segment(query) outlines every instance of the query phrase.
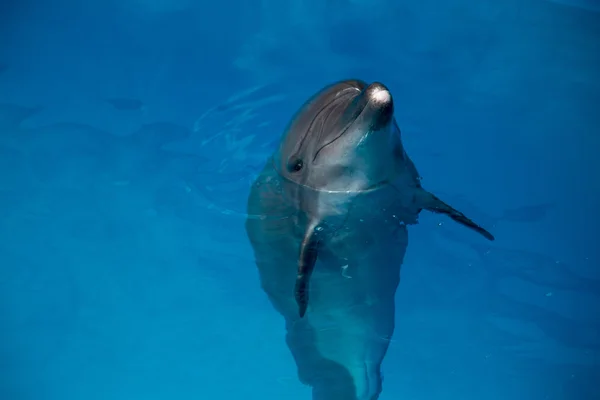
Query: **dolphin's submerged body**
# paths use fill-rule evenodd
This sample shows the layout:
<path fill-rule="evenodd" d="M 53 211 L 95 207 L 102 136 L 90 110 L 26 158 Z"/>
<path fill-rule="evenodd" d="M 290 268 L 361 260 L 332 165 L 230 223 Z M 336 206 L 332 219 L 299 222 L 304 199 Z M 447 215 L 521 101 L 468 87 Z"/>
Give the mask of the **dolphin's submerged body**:
<path fill-rule="evenodd" d="M 403 148 L 399 129 L 393 115 L 393 101 L 389 90 L 380 83 L 367 84 L 357 80 L 347 80 L 327 86 L 306 102 L 293 119 L 282 137 L 278 150 L 269 160 L 252 186 L 248 201 L 247 233 L 253 248 L 262 286 L 274 307 L 286 319 L 286 342 L 297 364 L 299 379 L 313 389 L 313 400 L 377 400 L 382 390 L 381 366 L 394 330 L 395 310 L 394 298 L 400 277 L 400 270 L 408 242 L 407 225 L 415 224 L 422 208 L 445 215 L 493 240 L 493 236 L 463 215 L 422 188 L 417 170 Z"/>

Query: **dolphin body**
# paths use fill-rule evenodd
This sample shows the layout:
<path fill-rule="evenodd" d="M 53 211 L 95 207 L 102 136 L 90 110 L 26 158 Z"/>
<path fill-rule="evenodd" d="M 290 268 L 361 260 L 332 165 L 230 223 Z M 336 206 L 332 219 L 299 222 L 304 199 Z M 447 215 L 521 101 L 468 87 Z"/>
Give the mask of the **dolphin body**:
<path fill-rule="evenodd" d="M 493 240 L 490 233 L 421 187 L 419 174 L 402 146 L 400 131 L 393 115 L 394 109 L 392 97 L 388 89 L 380 83 L 367 84 L 359 80 L 346 80 L 325 87 L 305 103 L 292 120 L 281 138 L 278 149 L 269 159 L 251 188 L 247 206 L 246 230 L 253 249 L 262 287 L 274 307 L 285 319 L 287 344 L 296 362 L 300 382 L 312 386 L 312 400 L 377 400 L 382 390 L 381 366 L 394 330 L 395 318 L 394 298 L 408 241 L 407 225 L 415 224 L 422 209 L 443 214 Z"/>

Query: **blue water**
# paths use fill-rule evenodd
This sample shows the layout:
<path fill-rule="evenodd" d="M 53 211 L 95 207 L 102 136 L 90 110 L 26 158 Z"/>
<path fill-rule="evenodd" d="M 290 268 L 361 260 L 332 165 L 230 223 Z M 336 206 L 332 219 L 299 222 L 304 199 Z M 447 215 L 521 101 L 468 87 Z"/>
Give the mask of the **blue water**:
<path fill-rule="evenodd" d="M 212 399 L 309 400 L 311 390 L 298 382 L 295 364 L 285 344 L 283 321 L 262 292 L 243 223 L 248 188 L 297 107 L 325 84 L 350 77 L 384 82 L 392 92 L 405 146 L 422 174 L 424 185 L 491 230 L 497 238 L 492 244 L 441 216 L 423 213 L 411 234 L 397 297 L 396 331 L 383 366 L 385 380 L 381 400 L 600 400 L 600 218 L 600 7 L 597 0 L 412 1 L 390 0 L 269 0 L 208 3 L 189 0 L 141 0 L 77 1 L 5 0 L 0 3 L 0 400 Z"/>

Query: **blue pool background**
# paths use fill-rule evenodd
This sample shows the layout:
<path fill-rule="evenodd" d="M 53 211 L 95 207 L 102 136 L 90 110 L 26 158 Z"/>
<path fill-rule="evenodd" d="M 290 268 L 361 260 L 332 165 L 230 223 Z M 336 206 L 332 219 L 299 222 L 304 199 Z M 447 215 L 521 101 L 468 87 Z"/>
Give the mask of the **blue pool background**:
<path fill-rule="evenodd" d="M 2 0 L 0 10 L 0 400 L 193 399 L 309 400 L 311 391 L 298 382 L 294 363 L 284 343 L 284 323 L 263 294 L 242 225 L 248 187 L 296 108 L 323 85 L 349 77 L 383 81 L 392 91 L 405 145 L 424 179 L 422 184 L 491 230 L 498 239 L 491 244 L 441 216 L 422 214 L 420 224 L 410 228 L 411 237 L 397 298 L 397 328 L 384 365 L 384 400 L 477 399 L 600 400 L 600 253 L 598 249 L 600 180 L 600 5 L 596 0 L 414 1 L 376 0 L 264 0 L 209 3 L 189 0 L 54 1 Z"/>

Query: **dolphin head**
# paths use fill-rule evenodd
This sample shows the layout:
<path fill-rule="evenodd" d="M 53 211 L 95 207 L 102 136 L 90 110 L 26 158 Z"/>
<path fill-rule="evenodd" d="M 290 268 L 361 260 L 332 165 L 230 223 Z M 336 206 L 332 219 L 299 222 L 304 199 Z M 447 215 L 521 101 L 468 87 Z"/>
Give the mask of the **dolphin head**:
<path fill-rule="evenodd" d="M 381 83 L 373 83 L 369 85 L 360 80 L 346 80 L 327 86 L 307 101 L 291 121 L 282 139 L 274 160 L 277 172 L 292 182 L 320 191 L 345 192 L 359 192 L 374 189 L 389 181 L 397 172 L 402 163 L 403 150 L 398 129 L 394 119 L 394 105 L 390 91 Z"/>

